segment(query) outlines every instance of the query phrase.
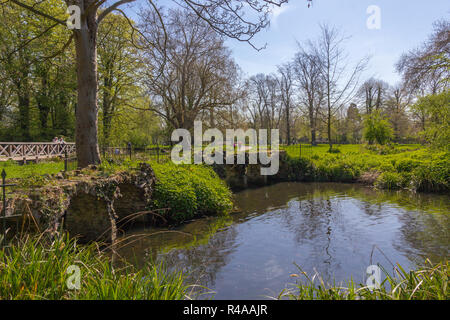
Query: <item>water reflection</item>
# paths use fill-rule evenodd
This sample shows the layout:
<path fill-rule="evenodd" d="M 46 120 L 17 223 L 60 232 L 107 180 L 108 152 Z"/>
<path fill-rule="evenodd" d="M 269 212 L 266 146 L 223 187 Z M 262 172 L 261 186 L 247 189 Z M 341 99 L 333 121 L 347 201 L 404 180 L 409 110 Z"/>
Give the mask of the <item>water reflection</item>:
<path fill-rule="evenodd" d="M 435 261 L 448 258 L 449 252 L 450 201 L 447 195 L 415 195 L 404 192 L 382 192 L 352 184 L 331 184 L 281 183 L 276 185 L 243 191 L 235 195 L 235 201 L 240 212 L 228 217 L 200 219 L 173 230 L 181 233 L 160 233 L 143 239 L 124 249 L 122 254 L 139 265 L 150 259 L 164 259 L 169 267 L 189 272 L 189 281 L 203 285 L 216 291 L 215 299 L 234 299 L 261 298 L 265 295 L 275 295 L 293 281 L 288 275 L 298 272 L 295 263 L 308 273 L 318 271 L 326 280 L 340 282 L 352 278 L 358 282 L 363 282 L 365 269 L 369 264 L 379 263 L 389 269 L 392 263 L 399 263 L 408 268 L 427 257 Z M 144 232 L 150 234 L 164 230 L 150 229 Z"/>

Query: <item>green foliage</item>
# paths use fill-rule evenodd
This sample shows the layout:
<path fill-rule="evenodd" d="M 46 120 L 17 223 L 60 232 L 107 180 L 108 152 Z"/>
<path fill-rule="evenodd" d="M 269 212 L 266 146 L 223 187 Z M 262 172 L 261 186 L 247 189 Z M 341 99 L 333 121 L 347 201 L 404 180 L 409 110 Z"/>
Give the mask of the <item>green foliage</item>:
<path fill-rule="evenodd" d="M 52 241 L 46 240 L 42 234 L 40 237 L 32 237 L 28 236 L 11 244 L 10 246 L 0 249 L 0 300 L 7 299 L 109 299 L 149 299 L 156 300 L 171 299 L 183 299 L 187 297 L 189 287 L 184 284 L 184 277 L 181 272 L 170 273 L 166 271 L 163 265 L 147 265 L 143 270 L 138 270 L 125 262 L 119 267 L 114 267 L 106 253 L 100 252 L 94 244 L 90 246 L 79 246 L 75 240 L 70 240 L 67 235 Z M 80 290 L 68 290 L 66 282 L 70 275 L 66 272 L 71 264 L 80 267 Z"/>
<path fill-rule="evenodd" d="M 418 191 L 439 192 L 448 191 L 450 187 L 450 153 L 422 147 L 418 145 L 367 146 L 357 145 L 340 145 L 340 154 L 329 154 L 327 144 L 313 147 L 300 158 L 298 146 L 284 147 L 288 155 L 290 171 L 289 178 L 299 181 L 319 181 L 350 182 L 359 179 L 364 173 L 377 172 L 381 174 L 375 183 L 378 188 L 385 188 L 392 189 L 405 188 Z"/>
<path fill-rule="evenodd" d="M 400 189 L 402 186 L 402 182 L 403 180 L 400 174 L 396 172 L 383 172 L 377 179 L 375 183 L 375 186 L 382 189 L 391 189 L 389 190 Z"/>
<path fill-rule="evenodd" d="M 379 111 L 375 111 L 368 115 L 367 115 L 364 121 L 364 132 L 363 134 L 365 139 L 371 144 L 374 142 L 383 145 L 392 139 L 393 135 L 393 130 L 390 125 L 389 121 L 383 117 Z"/>
<path fill-rule="evenodd" d="M 443 149 L 450 150 L 450 90 L 447 90 L 439 94 L 421 97 L 412 107 L 413 112 L 422 114 L 428 121 L 425 122 L 422 134 L 427 141 L 434 147 Z"/>
<path fill-rule="evenodd" d="M 170 163 L 164 164 L 152 164 L 157 180 L 153 196 L 154 200 L 154 207 L 160 209 L 168 209 L 166 214 L 169 219 L 177 222 L 181 222 L 202 214 L 220 214 L 229 212 L 232 209 L 231 192 L 225 184 L 210 167 L 199 165 L 177 165 Z"/>
<path fill-rule="evenodd" d="M 306 283 L 298 281 L 293 290 L 284 289 L 279 295 L 277 299 L 286 298 L 294 300 L 403 300 L 447 300 L 450 298 L 449 279 L 449 263 L 446 261 L 436 264 L 426 260 L 423 266 L 409 272 L 397 264 L 395 274 L 391 275 L 383 269 L 385 278 L 382 282 L 379 289 L 372 289 L 362 284 L 357 285 L 351 280 L 346 287 L 341 285 L 329 285 L 318 275 L 311 277 L 299 267 L 300 272 L 291 276 L 300 278 L 302 274 L 306 279 Z"/>

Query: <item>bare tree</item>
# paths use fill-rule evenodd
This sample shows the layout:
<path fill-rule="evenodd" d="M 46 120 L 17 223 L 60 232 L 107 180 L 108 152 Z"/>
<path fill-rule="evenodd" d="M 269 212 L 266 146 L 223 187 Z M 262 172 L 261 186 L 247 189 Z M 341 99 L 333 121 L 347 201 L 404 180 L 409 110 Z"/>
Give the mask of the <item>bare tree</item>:
<path fill-rule="evenodd" d="M 144 12 L 142 16 L 142 26 L 143 34 L 154 43 L 155 47 L 149 50 L 145 50 L 144 57 L 145 64 L 149 66 L 146 75 L 145 83 L 152 99 L 150 109 L 162 117 L 172 128 L 179 128 L 192 129 L 196 118 L 207 112 L 212 123 L 216 111 L 234 103 L 236 97 L 233 93 L 237 78 L 237 67 L 231 57 L 231 53 L 224 45 L 223 39 L 202 19 L 186 10 L 171 10 L 166 14 L 161 11 L 160 15 L 165 20 L 165 33 L 161 31 L 160 17 L 150 10 Z"/>
<path fill-rule="evenodd" d="M 321 75 L 320 61 L 311 43 L 309 43 L 306 49 L 299 45 L 299 51 L 295 56 L 293 64 L 294 66 L 296 82 L 298 89 L 300 106 L 306 112 L 309 123 L 311 139 L 311 144 L 316 146 L 316 133 L 318 125 L 320 110 L 324 102 L 325 93 L 324 90 L 324 82 Z"/>
<path fill-rule="evenodd" d="M 321 76 L 325 89 L 325 98 L 326 112 L 325 119 L 327 127 L 327 134 L 330 150 L 332 149 L 332 124 L 333 118 L 342 107 L 349 104 L 357 91 L 359 78 L 367 63 L 368 59 L 364 58 L 357 62 L 355 66 L 351 68 L 348 67 L 347 56 L 342 48 L 342 44 L 346 39 L 336 28 L 325 25 L 321 25 L 321 35 L 315 47 L 316 54 L 319 59 L 319 65 Z"/>
<path fill-rule="evenodd" d="M 357 93 L 360 98 L 365 106 L 366 114 L 371 114 L 373 110 L 380 110 L 387 96 L 389 88 L 389 84 L 382 80 L 377 79 L 373 78 L 370 78 L 363 83 L 359 89 Z"/>
<path fill-rule="evenodd" d="M 412 50 L 402 56 L 396 65 L 397 71 L 401 73 L 405 85 L 409 90 L 418 92 L 423 95 L 428 93 L 435 94 L 448 87 L 450 79 L 450 21 L 442 20 L 434 23 L 434 32 L 424 44 L 420 47 Z"/>
<path fill-rule="evenodd" d="M 279 86 L 280 82 L 274 75 L 257 74 L 249 79 L 249 87 L 250 101 L 249 110 L 253 123 L 253 128 L 262 128 L 270 130 L 279 127 L 283 109 L 281 105 L 280 90 Z"/>
<path fill-rule="evenodd" d="M 280 94 L 282 106 L 285 110 L 284 115 L 286 123 L 286 136 L 287 144 L 290 145 L 291 143 L 291 115 L 294 104 L 293 98 L 294 96 L 294 68 L 292 63 L 288 62 L 278 67 L 279 79 Z"/>

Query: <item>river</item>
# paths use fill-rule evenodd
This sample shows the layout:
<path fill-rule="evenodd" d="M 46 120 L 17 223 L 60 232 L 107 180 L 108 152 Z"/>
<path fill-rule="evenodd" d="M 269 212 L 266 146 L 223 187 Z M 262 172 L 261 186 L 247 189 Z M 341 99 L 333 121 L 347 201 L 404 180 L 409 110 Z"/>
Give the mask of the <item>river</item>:
<path fill-rule="evenodd" d="M 449 258 L 450 238 L 450 195 L 418 194 L 401 191 L 397 192 L 379 191 L 356 184 L 318 183 L 279 183 L 256 189 L 249 189 L 235 194 L 235 204 L 239 211 L 226 217 L 209 217 L 198 219 L 175 228 L 141 228 L 126 234 L 129 244 L 120 250 L 120 254 L 133 264 L 142 265 L 148 261 L 163 260 L 168 268 L 188 272 L 188 281 L 209 288 L 213 293 L 204 295 L 199 298 L 230 299 L 262 299 L 276 296 L 285 288 L 291 288 L 294 282 L 303 278 L 294 278 L 292 274 L 300 274 L 299 267 L 311 276 L 317 272 L 326 282 L 340 284 L 352 279 L 364 284 L 368 265 L 379 264 L 390 273 L 397 262 L 405 268 L 412 268 L 426 258 L 436 262 Z"/>

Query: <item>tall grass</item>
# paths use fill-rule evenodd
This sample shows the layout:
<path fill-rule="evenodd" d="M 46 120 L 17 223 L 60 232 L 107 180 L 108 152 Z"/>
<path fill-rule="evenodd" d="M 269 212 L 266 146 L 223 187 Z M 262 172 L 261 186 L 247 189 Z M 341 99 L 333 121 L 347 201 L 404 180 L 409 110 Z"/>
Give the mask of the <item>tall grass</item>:
<path fill-rule="evenodd" d="M 380 285 L 380 288 L 370 288 L 362 284 L 357 285 L 351 280 L 346 286 L 330 285 L 326 283 L 317 273 L 311 277 L 309 276 L 299 268 L 300 273 L 292 276 L 299 277 L 304 276 L 306 281 L 298 281 L 295 285 L 293 289 L 286 289 L 281 292 L 277 298 L 280 299 L 286 298 L 296 300 L 446 300 L 450 299 L 449 280 L 450 273 L 448 260 L 437 264 L 430 263 L 430 260 L 426 260 L 424 266 L 420 267 L 415 270 L 405 271 L 398 263 L 393 276 L 391 275 L 382 268 L 385 278 Z"/>
<path fill-rule="evenodd" d="M 163 264 L 153 265 L 147 265 L 143 270 L 137 270 L 132 265 L 122 262 L 120 267 L 114 266 L 107 254 L 99 250 L 98 245 L 82 246 L 67 236 L 63 236 L 51 241 L 42 236 L 27 236 L 12 243 L 8 246 L 0 249 L 0 299 L 127 299 L 168 299 L 172 300 L 188 298 L 190 287 L 184 283 L 184 275 L 180 272 L 167 272 Z M 71 275 L 68 271 L 70 265 L 78 266 L 80 270 L 80 289 L 68 289 L 67 281 Z"/>

